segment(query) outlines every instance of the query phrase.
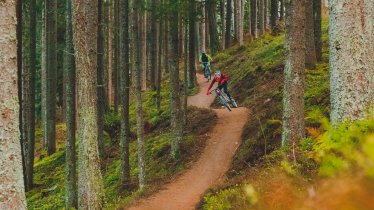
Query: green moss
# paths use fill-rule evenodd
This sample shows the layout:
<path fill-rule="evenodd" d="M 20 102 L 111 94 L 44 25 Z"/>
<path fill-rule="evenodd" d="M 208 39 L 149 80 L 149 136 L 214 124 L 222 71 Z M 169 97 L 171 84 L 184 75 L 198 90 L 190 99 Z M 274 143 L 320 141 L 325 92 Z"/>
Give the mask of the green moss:
<path fill-rule="evenodd" d="M 257 194 L 252 186 L 253 185 L 249 185 L 244 187 L 240 186 L 236 186 L 231 188 L 221 190 L 217 192 L 212 193 L 208 193 L 204 198 L 203 204 L 201 209 L 208 210 L 215 210 L 238 209 L 248 209 L 254 205 L 258 200 Z"/>

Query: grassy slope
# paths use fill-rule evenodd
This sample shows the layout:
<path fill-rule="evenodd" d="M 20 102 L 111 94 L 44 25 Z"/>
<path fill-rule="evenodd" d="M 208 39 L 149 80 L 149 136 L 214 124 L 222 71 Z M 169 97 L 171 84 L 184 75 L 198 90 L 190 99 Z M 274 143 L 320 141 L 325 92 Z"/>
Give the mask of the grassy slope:
<path fill-rule="evenodd" d="M 122 206 L 141 196 L 146 195 L 158 189 L 162 185 L 171 180 L 180 172 L 187 167 L 192 160 L 197 157 L 204 145 L 204 141 L 202 134 L 206 133 L 214 123 L 204 126 L 200 126 L 209 119 L 210 121 L 216 117 L 215 113 L 209 110 L 194 108 L 189 108 L 188 120 L 188 124 L 185 130 L 187 134 L 181 146 L 182 152 L 182 157 L 178 162 L 174 162 L 169 159 L 170 142 L 169 121 L 169 96 L 168 81 L 165 81 L 163 85 L 161 110 L 160 114 L 155 107 L 155 92 L 146 92 L 144 96 L 144 105 L 146 125 L 145 124 L 146 136 L 146 150 L 145 148 L 146 160 L 147 180 L 149 184 L 146 190 L 141 192 L 136 189 L 137 177 L 138 170 L 137 165 L 136 141 L 132 141 L 130 147 L 130 154 L 131 174 L 133 185 L 130 189 L 121 189 L 119 181 L 120 167 L 118 144 L 119 124 L 120 117 L 112 112 L 106 116 L 105 125 L 105 137 L 107 158 L 103 161 L 102 170 L 105 192 L 105 209 L 114 209 Z M 39 159 L 44 156 L 45 152 L 37 145 L 35 168 L 35 181 L 36 187 L 31 191 L 27 193 L 28 209 L 64 209 L 64 163 L 65 159 L 64 142 L 64 134 L 65 128 L 64 124 L 58 124 L 57 129 L 58 152 L 52 156 Z M 131 117 L 130 121 L 132 125 L 131 129 L 135 134 L 135 109 L 134 104 L 131 104 Z M 40 129 L 37 132 L 37 142 L 40 142 L 41 136 Z"/>
<path fill-rule="evenodd" d="M 327 29 L 329 24 L 324 20 L 323 25 L 323 61 L 317 64 L 315 69 L 306 71 L 306 80 L 305 101 L 307 138 L 301 141 L 303 152 L 298 164 L 292 165 L 285 161 L 280 147 L 281 141 L 282 100 L 284 51 L 283 46 L 284 34 L 274 37 L 269 35 L 265 35 L 254 41 L 247 41 L 243 47 L 235 46 L 215 56 L 216 67 L 230 76 L 230 89 L 234 96 L 241 105 L 248 107 L 251 111 L 252 116 L 246 125 L 242 136 L 243 142 L 234 160 L 233 166 L 228 174 L 231 179 L 229 183 L 209 191 L 201 202 L 200 209 L 315 209 L 340 209 L 347 206 L 351 209 L 372 209 L 374 204 L 370 201 L 370 196 L 374 191 L 374 156 L 369 154 L 374 151 L 374 137 L 370 137 L 374 132 L 374 120 L 366 120 L 350 125 L 346 124 L 336 129 L 329 128 L 328 117 L 330 109 L 329 104 L 328 37 Z M 331 201 L 331 196 L 336 196 Z"/>

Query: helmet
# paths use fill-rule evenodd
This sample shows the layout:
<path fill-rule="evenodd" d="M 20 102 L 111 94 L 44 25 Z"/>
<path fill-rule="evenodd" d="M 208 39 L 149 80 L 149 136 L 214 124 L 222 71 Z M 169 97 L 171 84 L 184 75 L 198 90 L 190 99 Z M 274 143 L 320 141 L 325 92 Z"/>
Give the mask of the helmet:
<path fill-rule="evenodd" d="M 221 72 L 218 70 L 216 70 L 214 76 L 216 80 L 220 78 L 221 78 Z"/>

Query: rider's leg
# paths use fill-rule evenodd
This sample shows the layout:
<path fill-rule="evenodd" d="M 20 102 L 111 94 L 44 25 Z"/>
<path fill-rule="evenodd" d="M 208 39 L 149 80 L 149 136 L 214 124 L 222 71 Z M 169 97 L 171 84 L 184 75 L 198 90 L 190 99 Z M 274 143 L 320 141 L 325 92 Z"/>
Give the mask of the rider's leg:
<path fill-rule="evenodd" d="M 203 72 L 205 75 L 206 71 L 207 65 L 205 62 L 203 65 Z"/>
<path fill-rule="evenodd" d="M 229 98 L 231 100 L 232 100 L 231 95 L 228 91 L 228 86 L 227 81 L 226 83 L 222 85 L 222 86 L 224 90 L 224 91 Z"/>

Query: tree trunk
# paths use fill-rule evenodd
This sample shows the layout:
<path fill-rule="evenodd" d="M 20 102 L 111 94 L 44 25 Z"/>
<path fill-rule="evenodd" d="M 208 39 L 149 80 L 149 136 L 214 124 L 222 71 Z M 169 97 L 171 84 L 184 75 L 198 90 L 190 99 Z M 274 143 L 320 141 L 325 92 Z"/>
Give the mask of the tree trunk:
<path fill-rule="evenodd" d="M 112 104 L 114 103 L 112 95 L 113 93 L 112 89 L 113 89 L 112 77 L 113 67 L 113 55 L 114 57 L 113 50 L 113 43 L 112 45 L 113 39 L 113 26 L 112 22 L 113 18 L 112 11 L 113 11 L 112 6 L 112 0 L 109 0 L 108 3 L 108 38 L 107 36 L 108 42 L 108 52 L 107 50 L 108 58 L 108 67 L 107 71 L 108 77 L 107 79 L 108 83 L 108 99 L 109 111 L 110 109 Z"/>
<path fill-rule="evenodd" d="M 200 34 L 201 40 L 200 38 L 201 47 L 200 51 L 206 51 L 206 20 L 207 22 L 206 13 L 206 3 L 205 3 L 201 0 L 201 9 L 202 15 L 200 29 Z M 189 1 L 190 8 L 190 12 L 189 21 L 191 21 L 193 17 L 194 20 L 192 21 L 195 23 L 196 18 L 191 16 L 192 14 L 196 15 L 195 9 L 196 11 L 196 5 L 195 1 Z M 192 26 L 190 26 L 189 31 L 191 31 L 191 28 Z M 194 26 L 195 24 L 192 25 Z M 193 31 L 195 31 L 194 29 Z"/>
<path fill-rule="evenodd" d="M 196 26 L 195 28 L 196 20 L 196 6 L 195 1 L 190 1 L 189 4 L 189 30 L 189 48 L 188 46 L 189 52 L 189 60 L 188 58 L 189 64 L 189 83 L 188 85 L 191 89 L 195 87 L 196 81 L 196 67 L 195 63 L 196 55 L 195 47 L 196 41 L 195 39 L 196 35 Z"/>
<path fill-rule="evenodd" d="M 264 6 L 264 32 L 266 32 L 268 28 L 267 25 L 268 27 L 268 0 L 263 0 Z"/>
<path fill-rule="evenodd" d="M 305 59 L 306 67 L 311 69 L 315 68 L 315 65 L 317 61 L 316 54 L 315 46 L 314 33 L 314 28 L 313 7 L 313 0 L 305 0 L 305 48 L 306 46 L 305 54 L 306 52 Z"/>
<path fill-rule="evenodd" d="M 224 50 L 226 46 L 225 42 L 226 40 L 225 35 L 226 37 L 226 24 L 225 7 L 225 0 L 220 0 L 220 11 L 221 25 L 222 43 L 222 50 Z"/>
<path fill-rule="evenodd" d="M 65 181 L 65 209 L 77 208 L 77 194 L 76 183 L 77 179 L 76 168 L 76 158 L 75 135 L 76 127 L 75 92 L 76 75 L 75 70 L 75 61 L 73 41 L 72 26 L 72 5 L 71 0 L 67 0 L 66 3 L 66 36 L 65 34 L 66 45 L 64 61 L 65 62 L 64 67 L 65 72 L 64 73 L 64 81 L 66 82 L 64 85 L 64 90 L 66 97 L 66 107 L 65 111 L 66 123 L 66 134 L 65 138 L 66 152 L 66 158 Z"/>
<path fill-rule="evenodd" d="M 1 170 L 0 177 L 1 182 L 0 187 L 0 196 L 1 200 L 0 205 L 0 209 L 18 209 L 22 210 L 27 208 L 24 185 L 22 165 L 22 160 L 20 138 L 19 109 L 17 75 L 17 30 L 16 28 L 17 12 L 20 12 L 18 7 L 16 13 L 16 1 L 9 1 L 0 1 L 0 29 L 1 27 L 0 34 L 1 39 L 0 46 L 0 75 L 2 82 L 2 90 L 0 93 L 0 108 L 1 116 L 0 125 L 1 129 L 0 134 L 0 166 Z"/>
<path fill-rule="evenodd" d="M 183 125 L 185 126 L 187 123 L 188 105 L 188 82 L 189 84 L 188 75 L 188 53 L 187 55 L 188 49 L 188 40 L 189 42 L 188 36 L 189 32 L 188 31 L 188 23 L 186 23 L 185 26 L 185 40 L 184 45 L 185 43 L 185 49 L 186 53 L 184 55 L 184 77 L 184 90 L 183 111 L 184 109 L 183 116 Z"/>
<path fill-rule="evenodd" d="M 128 16 L 129 10 L 129 4 L 128 0 L 120 0 L 120 6 L 122 9 L 120 13 L 120 44 L 121 66 L 121 81 L 121 131 L 120 136 L 121 158 L 121 182 L 122 186 L 127 186 L 130 182 L 130 176 L 129 149 L 130 135 L 129 112 L 129 102 L 130 98 L 129 91 L 130 87 L 129 56 L 129 20 Z"/>
<path fill-rule="evenodd" d="M 231 44 L 231 39 L 232 17 L 232 0 L 227 0 L 227 4 L 226 19 L 226 31 L 225 40 L 226 38 L 225 45 L 226 45 L 225 48 L 229 48 Z"/>
<path fill-rule="evenodd" d="M 169 56 L 169 64 L 170 68 L 169 70 L 171 95 L 171 157 L 175 160 L 179 158 L 180 154 L 180 149 L 179 145 L 182 139 L 183 135 L 182 123 L 181 116 L 180 88 L 179 79 L 179 57 L 178 53 L 179 45 L 178 47 L 179 42 L 178 40 L 179 36 L 178 31 L 178 10 L 175 8 L 170 12 L 169 17 L 170 32 L 169 41 L 170 51 L 174 50 L 174 53 Z M 174 6 L 178 3 L 178 0 L 169 0 L 170 4 Z"/>
<path fill-rule="evenodd" d="M 243 29 L 244 25 L 244 9 L 243 0 L 239 0 L 238 3 L 239 10 L 238 17 L 239 15 L 238 28 L 238 41 L 240 46 L 242 46 L 244 45 L 244 41 L 243 39 L 244 33 L 243 35 L 244 31 Z"/>
<path fill-rule="evenodd" d="M 120 61 L 119 54 L 119 7 L 119 0 L 114 0 L 114 9 L 113 7 L 114 15 L 113 38 L 112 48 L 113 50 L 113 62 L 112 79 L 114 95 L 113 97 L 114 99 L 114 110 L 117 114 L 118 112 L 119 98 L 119 65 Z"/>
<path fill-rule="evenodd" d="M 105 87 L 104 62 L 104 49 L 103 18 L 103 0 L 98 0 L 98 20 L 97 35 L 98 33 L 97 40 L 97 92 L 98 96 L 97 107 L 98 118 L 97 120 L 98 134 L 98 138 L 99 154 L 102 159 L 105 157 L 105 147 L 104 136 L 103 129 L 104 131 L 105 106 L 106 102 L 105 101 Z"/>
<path fill-rule="evenodd" d="M 258 38 L 258 26 L 257 22 L 258 18 L 258 4 L 257 6 L 258 1 L 256 0 L 251 0 L 251 31 L 252 37 L 257 38 Z"/>
<path fill-rule="evenodd" d="M 271 9 L 270 22 L 271 30 L 273 35 L 277 35 L 278 33 L 277 23 L 278 19 L 278 4 L 279 0 L 271 0 Z"/>
<path fill-rule="evenodd" d="M 30 39 L 29 43 L 30 49 L 30 65 L 28 69 L 28 74 L 24 76 L 27 77 L 27 93 L 26 91 L 27 99 L 27 105 L 28 109 L 25 109 L 27 122 L 25 120 L 26 128 L 26 136 L 24 136 L 26 141 L 25 148 L 26 158 L 25 162 L 26 176 L 26 190 L 29 190 L 33 188 L 33 179 L 34 165 L 35 131 L 35 86 L 36 64 L 36 7 L 35 9 L 36 4 L 36 0 L 30 0 Z"/>
<path fill-rule="evenodd" d="M 284 85 L 283 108 L 283 124 L 282 145 L 289 148 L 293 155 L 292 159 L 296 162 L 296 153 L 299 142 L 300 139 L 304 137 L 305 133 L 304 118 L 304 81 L 305 59 L 305 45 L 303 44 L 305 40 L 305 0 L 292 0 L 287 3 L 286 8 L 287 15 L 286 16 L 286 40 L 285 44 L 286 54 L 286 61 L 284 73 Z"/>
<path fill-rule="evenodd" d="M 257 0 L 259 1 L 258 6 L 258 10 L 259 16 L 258 18 L 259 28 L 258 32 L 260 36 L 265 33 L 264 24 L 264 0 Z"/>
<path fill-rule="evenodd" d="M 322 37 L 321 39 L 322 33 L 322 9 L 321 0 L 314 0 L 313 6 L 314 16 L 314 39 L 315 43 L 316 55 L 317 61 L 322 61 Z"/>
<path fill-rule="evenodd" d="M 216 8 L 216 4 L 215 0 L 207 0 L 208 13 L 207 13 L 209 24 L 210 43 L 210 49 L 212 54 L 214 54 L 218 52 L 221 48 L 218 35 L 217 26 Z"/>
<path fill-rule="evenodd" d="M 140 23 L 141 31 L 140 35 L 141 41 L 141 56 L 142 74 L 142 81 L 141 79 L 142 87 L 142 91 L 145 91 L 147 88 L 147 45 L 147 11 L 143 11 L 143 8 L 141 11 L 142 16 L 141 17 Z M 146 0 L 144 0 L 143 3 L 146 4 Z"/>
<path fill-rule="evenodd" d="M 44 136 L 44 132 L 46 120 L 46 109 L 47 105 L 46 94 L 47 89 L 46 87 L 47 77 L 46 73 L 47 73 L 46 67 L 47 69 L 47 61 L 46 63 L 47 55 L 47 37 L 46 24 L 47 26 L 46 20 L 45 1 L 43 2 L 42 15 L 42 27 L 41 54 L 41 120 L 43 132 Z M 41 141 L 41 147 L 44 148 L 46 147 L 46 138 L 43 137 Z"/>
<path fill-rule="evenodd" d="M 157 24 L 156 19 L 157 21 L 156 6 L 157 8 L 156 0 L 152 0 L 151 22 L 151 27 L 150 34 L 151 32 L 150 41 L 150 47 L 151 45 L 150 52 L 151 50 L 150 57 L 151 62 L 150 77 L 151 89 L 154 90 L 156 90 L 156 74 L 158 65 L 157 64 L 158 58 L 157 60 L 158 55 L 157 42 L 158 42 L 157 38 Z"/>
<path fill-rule="evenodd" d="M 46 101 L 45 114 L 45 122 L 43 122 L 44 139 L 45 139 L 48 155 L 51 155 L 56 152 L 56 132 L 55 128 L 56 122 L 56 96 L 57 86 L 56 88 L 57 80 L 57 0 L 45 0 L 46 28 L 46 71 L 45 76 L 46 74 L 45 88 L 46 88 L 44 97 Z"/>
<path fill-rule="evenodd" d="M 239 17 L 239 8 L 238 4 L 239 0 L 235 0 L 233 1 L 234 7 L 233 6 L 234 10 L 234 32 L 235 42 L 239 41 L 238 40 L 238 33 Z"/>
<path fill-rule="evenodd" d="M 373 25 L 374 21 L 374 4 L 370 1 L 353 0 L 348 2 L 344 1 L 333 0 L 329 2 L 330 4 L 330 26 L 329 30 L 330 40 L 330 69 L 331 75 L 330 79 L 331 99 L 331 123 L 335 125 L 348 120 L 353 121 L 364 118 L 369 112 L 373 113 L 374 89 L 374 29 Z"/>
<path fill-rule="evenodd" d="M 156 96 L 156 104 L 158 112 L 160 112 L 161 108 L 161 86 L 162 72 L 162 68 L 165 62 L 163 62 L 163 44 L 164 26 L 163 22 L 165 22 L 161 19 L 160 19 L 158 28 L 159 26 L 158 49 L 158 64 L 156 80 L 156 87 L 157 91 Z"/>
<path fill-rule="evenodd" d="M 139 182 L 139 186 L 142 190 L 145 186 L 145 164 L 144 141 L 144 123 L 143 119 L 142 98 L 142 79 L 143 67 L 141 59 L 142 57 L 142 48 L 141 29 L 138 27 L 142 25 L 140 22 L 143 20 L 143 16 L 141 12 L 141 7 L 142 1 L 138 0 L 134 0 L 132 3 L 134 8 L 133 9 L 133 34 L 132 32 L 134 43 L 133 51 L 134 53 L 134 60 L 135 82 L 136 108 L 137 128 L 137 140 L 138 160 L 139 176 L 138 174 Z M 135 24 L 139 23 L 141 24 Z"/>
<path fill-rule="evenodd" d="M 98 118 L 97 111 L 97 47 L 98 1 L 84 0 L 81 1 L 73 1 L 73 26 L 74 48 L 76 53 L 77 81 L 78 111 L 78 126 L 79 148 L 78 165 L 79 169 L 78 178 L 78 205 L 79 209 L 102 209 L 103 189 L 97 138 L 98 138 L 97 119 Z"/>
<path fill-rule="evenodd" d="M 280 21 L 283 21 L 284 19 L 285 9 L 285 5 L 284 1 L 286 0 L 280 0 Z"/>

